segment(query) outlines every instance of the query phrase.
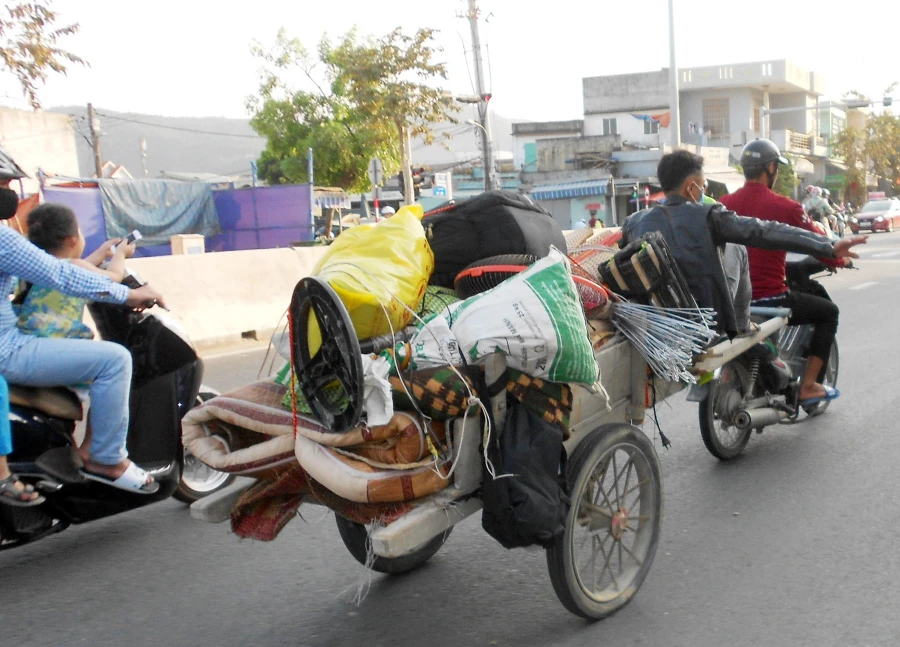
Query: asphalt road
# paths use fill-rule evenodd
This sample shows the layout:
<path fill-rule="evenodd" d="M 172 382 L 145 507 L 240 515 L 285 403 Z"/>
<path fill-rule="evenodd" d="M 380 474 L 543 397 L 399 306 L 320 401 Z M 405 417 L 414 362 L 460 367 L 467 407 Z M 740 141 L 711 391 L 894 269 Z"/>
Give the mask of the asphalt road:
<path fill-rule="evenodd" d="M 208 525 L 191 519 L 185 506 L 172 501 L 72 529 L 50 539 L 0 555 L 0 645 L 377 645 L 441 647 L 447 645 L 634 645 L 665 646 L 896 645 L 900 631 L 900 552 L 896 533 L 900 525 L 900 496 L 897 374 L 900 352 L 893 329 L 900 316 L 900 233 L 873 235 L 856 270 L 823 280 L 841 309 L 839 399 L 825 415 L 807 424 L 776 427 L 753 437 L 742 459 L 724 466 L 707 454 L 698 432 L 696 406 L 677 396 L 660 406 L 660 423 L 674 444 L 669 451 L 658 448 L 664 469 L 665 515 L 661 544 L 650 574 L 634 601 L 614 617 L 592 625 L 568 614 L 554 598 L 542 552 L 506 551 L 482 532 L 477 515 L 459 525 L 444 547 L 423 569 L 403 577 L 368 576 L 341 545 L 332 516 L 317 508 L 305 509 L 272 544 L 237 540 L 226 525 Z M 207 382 L 223 390 L 256 378 L 263 354 L 258 349 L 208 360 Z M 362 605 L 353 602 L 360 584 L 369 586 Z"/>

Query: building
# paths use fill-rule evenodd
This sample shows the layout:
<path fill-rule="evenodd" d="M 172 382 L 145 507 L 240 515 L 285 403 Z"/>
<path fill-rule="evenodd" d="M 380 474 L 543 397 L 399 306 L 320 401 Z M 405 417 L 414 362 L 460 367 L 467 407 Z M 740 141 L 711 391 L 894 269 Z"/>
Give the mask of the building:
<path fill-rule="evenodd" d="M 827 89 L 822 76 L 785 60 L 755 62 L 679 69 L 680 133 L 682 142 L 702 146 L 728 149 L 735 161 L 745 143 L 759 137 L 768 137 L 794 161 L 795 170 L 808 182 L 825 183 L 826 177 L 839 174 L 846 169 L 841 160 L 833 157 L 828 142 L 846 126 L 847 113 L 821 101 Z M 585 134 L 619 133 L 627 147 L 655 147 L 671 141 L 668 68 L 653 72 L 584 78 Z"/>
<path fill-rule="evenodd" d="M 73 118 L 69 115 L 40 111 L 23 110 L 8 108 L 0 108 L 0 145 L 30 177 L 23 180 L 23 188 L 26 193 L 35 193 L 39 190 L 38 169 L 49 175 L 72 177 L 80 177 Z"/>

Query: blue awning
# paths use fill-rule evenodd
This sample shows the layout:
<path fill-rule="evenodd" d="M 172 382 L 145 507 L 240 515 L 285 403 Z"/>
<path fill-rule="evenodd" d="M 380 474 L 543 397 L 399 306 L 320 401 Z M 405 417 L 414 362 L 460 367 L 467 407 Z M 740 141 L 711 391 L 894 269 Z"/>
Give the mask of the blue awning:
<path fill-rule="evenodd" d="M 551 185 L 536 186 L 530 192 L 530 197 L 535 200 L 551 200 L 601 195 L 606 195 L 609 179 L 602 179 L 600 180 L 594 180 L 564 183 Z"/>

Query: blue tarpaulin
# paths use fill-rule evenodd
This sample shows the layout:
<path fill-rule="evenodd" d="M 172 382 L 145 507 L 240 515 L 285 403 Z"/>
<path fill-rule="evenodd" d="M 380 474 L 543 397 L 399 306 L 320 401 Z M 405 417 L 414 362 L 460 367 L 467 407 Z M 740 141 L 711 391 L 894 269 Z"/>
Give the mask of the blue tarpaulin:
<path fill-rule="evenodd" d="M 100 179 L 99 184 L 107 237 L 112 238 L 123 237 L 135 229 L 141 231 L 143 245 L 169 245 L 171 236 L 179 234 L 200 234 L 208 237 L 219 233 L 220 229 L 211 188 L 208 183 L 145 179 L 137 180 Z"/>

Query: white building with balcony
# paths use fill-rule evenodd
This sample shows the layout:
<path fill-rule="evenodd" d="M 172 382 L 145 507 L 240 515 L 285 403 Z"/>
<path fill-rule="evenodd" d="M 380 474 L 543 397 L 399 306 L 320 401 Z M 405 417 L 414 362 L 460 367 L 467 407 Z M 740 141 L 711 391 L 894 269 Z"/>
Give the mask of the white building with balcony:
<path fill-rule="evenodd" d="M 756 137 L 767 136 L 795 161 L 795 168 L 806 180 L 823 182 L 827 176 L 842 170 L 842 162 L 829 156 L 828 139 L 845 127 L 846 114 L 825 104 L 818 108 L 826 87 L 823 77 L 785 60 L 774 60 L 748 63 L 679 69 L 680 134 L 683 142 L 702 146 L 728 148 L 734 160 L 738 158 L 742 146 Z M 636 148 L 658 147 L 670 141 L 669 71 L 664 69 L 652 72 L 584 78 L 584 135 L 614 132 L 621 135 L 624 145 Z"/>

